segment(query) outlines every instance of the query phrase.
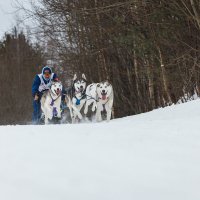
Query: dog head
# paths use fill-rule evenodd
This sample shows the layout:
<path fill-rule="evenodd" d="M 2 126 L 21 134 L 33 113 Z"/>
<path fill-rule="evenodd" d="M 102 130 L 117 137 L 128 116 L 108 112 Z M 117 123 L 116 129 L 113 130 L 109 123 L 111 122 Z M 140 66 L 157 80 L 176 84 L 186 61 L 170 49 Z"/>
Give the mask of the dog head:
<path fill-rule="evenodd" d="M 97 95 L 103 100 L 109 99 L 108 98 L 112 92 L 112 85 L 107 81 L 103 81 L 105 82 L 98 83 L 97 86 Z"/>
<path fill-rule="evenodd" d="M 86 77 L 83 73 L 82 76 L 80 79 L 78 79 L 76 74 L 75 73 L 73 80 L 73 86 L 76 92 L 81 93 L 83 93 L 84 92 L 86 88 L 86 83 L 87 85 L 86 81 Z"/>
<path fill-rule="evenodd" d="M 58 96 L 59 95 L 61 94 L 62 90 L 62 86 L 61 82 L 52 82 L 51 88 L 50 88 L 53 94 Z"/>

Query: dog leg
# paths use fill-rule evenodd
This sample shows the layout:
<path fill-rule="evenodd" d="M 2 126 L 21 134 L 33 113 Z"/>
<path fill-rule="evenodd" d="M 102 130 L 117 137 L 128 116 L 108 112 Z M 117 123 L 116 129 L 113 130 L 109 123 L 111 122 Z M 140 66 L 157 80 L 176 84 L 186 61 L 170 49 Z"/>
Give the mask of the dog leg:
<path fill-rule="evenodd" d="M 110 100 L 106 106 L 107 118 L 107 122 L 109 122 L 111 118 L 112 112 L 113 100 Z"/>
<path fill-rule="evenodd" d="M 74 122 L 74 116 L 72 107 L 72 103 L 71 98 L 67 95 L 65 98 L 66 103 L 68 106 L 70 112 L 70 116 L 73 124 Z"/>
<path fill-rule="evenodd" d="M 60 104 L 57 108 L 57 118 L 60 118 L 61 120 L 61 111 Z"/>
<path fill-rule="evenodd" d="M 58 112 L 58 113 L 57 117 L 60 118 L 61 118 L 61 112 Z"/>
<path fill-rule="evenodd" d="M 48 125 L 49 123 L 48 119 L 45 115 L 45 125 Z"/>
<path fill-rule="evenodd" d="M 76 120 L 75 119 L 74 115 L 73 114 L 72 120 L 72 124 L 74 124 Z"/>
<path fill-rule="evenodd" d="M 90 104 L 90 100 L 88 100 L 85 105 L 84 112 L 85 116 L 88 112 L 88 107 Z"/>
<path fill-rule="evenodd" d="M 50 123 L 49 120 L 51 121 L 53 118 L 53 108 L 46 108 L 47 115 L 48 125 Z"/>
<path fill-rule="evenodd" d="M 79 121 L 79 119 L 76 112 L 74 112 L 74 116 L 72 124 L 73 123 L 74 125 L 74 123 L 78 123 Z"/>
<path fill-rule="evenodd" d="M 111 109 L 109 107 L 107 110 L 107 122 L 109 122 L 111 118 Z"/>
<path fill-rule="evenodd" d="M 94 110 L 97 109 L 97 105 L 96 101 L 93 101 L 92 112 L 96 111 Z"/>
<path fill-rule="evenodd" d="M 46 111 L 46 109 L 44 113 L 45 117 L 45 125 L 48 125 L 49 124 L 48 115 Z"/>
<path fill-rule="evenodd" d="M 79 122 L 77 121 L 78 117 L 77 112 L 78 114 L 77 109 L 76 107 L 74 110 L 74 106 L 72 106 L 73 110 L 72 108 L 72 122 L 73 124 Z"/>
<path fill-rule="evenodd" d="M 93 102 L 93 100 L 87 100 L 85 105 L 84 114 L 86 115 L 88 112 L 88 108 Z"/>
<path fill-rule="evenodd" d="M 82 116 L 79 110 L 78 111 L 78 107 L 77 109 L 73 104 L 72 107 L 73 109 L 74 115 L 78 116 L 79 119 L 82 119 Z M 76 117 L 75 116 L 75 118 L 76 118 Z"/>
<path fill-rule="evenodd" d="M 98 122 L 102 121 L 101 112 L 101 108 L 100 110 L 99 106 L 97 106 L 96 119 L 97 123 Z"/>
<path fill-rule="evenodd" d="M 44 118 L 45 125 L 47 125 L 49 123 L 48 118 L 48 113 L 47 115 L 48 112 L 46 108 L 47 107 L 43 107 L 43 112 L 45 117 Z"/>
<path fill-rule="evenodd" d="M 71 105 L 69 106 L 67 107 L 69 107 L 70 115 L 72 122 L 73 123 L 74 116 Z"/>

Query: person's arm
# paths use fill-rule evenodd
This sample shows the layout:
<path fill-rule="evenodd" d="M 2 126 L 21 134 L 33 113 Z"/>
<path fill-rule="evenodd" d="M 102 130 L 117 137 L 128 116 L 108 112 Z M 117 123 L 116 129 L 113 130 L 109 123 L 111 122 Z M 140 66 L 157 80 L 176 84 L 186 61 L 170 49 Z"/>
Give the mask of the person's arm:
<path fill-rule="evenodd" d="M 41 81 L 38 75 L 36 75 L 33 82 L 32 87 L 32 95 L 37 101 L 37 96 L 39 99 L 38 94 L 39 96 L 39 91 L 38 91 Z"/>

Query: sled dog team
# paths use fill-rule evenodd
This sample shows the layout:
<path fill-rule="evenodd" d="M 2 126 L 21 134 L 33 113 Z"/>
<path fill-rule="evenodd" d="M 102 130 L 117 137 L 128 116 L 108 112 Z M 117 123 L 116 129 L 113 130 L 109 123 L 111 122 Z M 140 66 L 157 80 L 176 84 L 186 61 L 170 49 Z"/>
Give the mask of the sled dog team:
<path fill-rule="evenodd" d="M 63 94 L 62 89 L 62 84 L 60 81 L 56 81 L 52 80 L 50 84 L 48 89 L 44 90 L 42 94 L 40 102 L 41 104 L 41 109 L 44 115 L 45 124 L 48 124 L 54 117 L 61 118 L 61 106 L 62 98 L 66 103 L 66 104 L 69 109 L 72 122 L 73 123 L 79 122 L 83 117 L 80 110 L 82 110 L 85 116 L 88 112 L 91 105 L 91 111 L 94 112 L 96 111 L 96 122 L 102 121 L 102 111 L 105 111 L 108 122 L 111 118 L 112 109 L 113 105 L 113 87 L 108 81 L 104 81 L 99 83 L 94 83 L 87 85 L 86 77 L 83 73 L 81 78 L 78 78 L 76 73 L 73 78 L 73 82 L 71 87 Z"/>

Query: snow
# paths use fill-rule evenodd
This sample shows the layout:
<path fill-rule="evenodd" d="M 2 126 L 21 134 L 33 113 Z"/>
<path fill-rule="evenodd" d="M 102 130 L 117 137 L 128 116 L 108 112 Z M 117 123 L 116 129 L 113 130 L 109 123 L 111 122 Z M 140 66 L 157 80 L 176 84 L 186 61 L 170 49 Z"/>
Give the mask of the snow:
<path fill-rule="evenodd" d="M 159 109 L 151 112 L 125 118 L 113 120 L 109 123 L 104 122 L 100 123 L 75 124 L 40 126 L 4 126 L 0 127 L 0 199 L 5 200 L 134 200 L 200 200 L 200 129 L 199 125 L 200 119 L 200 100 L 195 100 L 190 102 Z"/>

